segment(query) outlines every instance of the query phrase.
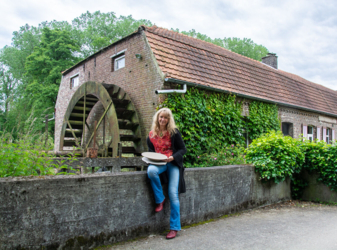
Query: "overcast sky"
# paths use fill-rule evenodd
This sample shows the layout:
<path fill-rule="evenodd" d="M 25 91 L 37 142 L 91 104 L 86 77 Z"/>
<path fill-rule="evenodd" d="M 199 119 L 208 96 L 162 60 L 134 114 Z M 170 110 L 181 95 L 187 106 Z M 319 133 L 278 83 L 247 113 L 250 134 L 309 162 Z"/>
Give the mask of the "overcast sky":
<path fill-rule="evenodd" d="M 251 38 L 255 43 L 264 45 L 269 51 L 277 54 L 279 69 L 293 73 L 313 82 L 323 85 L 337 91 L 337 1 L 333 0 L 326 1 L 322 0 L 317 1 L 305 0 L 285 0 L 281 1 L 273 0 L 196 0 L 192 1 L 186 0 L 159 0 L 155 1 L 145 0 L 124 0 L 120 1 L 90 0 L 51 0 L 47 1 L 37 0 L 1 0 L 0 19 L 0 48 L 11 43 L 12 32 L 17 30 L 25 24 L 36 25 L 43 21 L 55 20 L 60 21 L 65 20 L 70 21 L 87 11 L 115 12 L 116 16 L 125 15 L 131 15 L 136 19 L 147 19 L 158 26 L 166 28 L 176 28 L 187 31 L 193 29 L 214 38 L 234 37 L 245 38 Z"/>

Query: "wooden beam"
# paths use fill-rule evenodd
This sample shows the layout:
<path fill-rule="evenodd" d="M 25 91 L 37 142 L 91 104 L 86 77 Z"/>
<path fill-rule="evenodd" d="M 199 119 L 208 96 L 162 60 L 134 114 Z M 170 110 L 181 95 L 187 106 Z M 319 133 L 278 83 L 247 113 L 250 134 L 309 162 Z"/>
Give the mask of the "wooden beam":
<path fill-rule="evenodd" d="M 106 110 L 105 111 L 97 124 L 96 128 L 97 130 L 99 126 L 106 114 L 110 108 L 113 102 L 111 101 L 108 106 Z M 85 148 L 86 150 L 88 147 L 88 146 L 93 138 L 94 134 L 91 134 L 91 136 Z"/>
<path fill-rule="evenodd" d="M 69 124 L 69 120 L 67 120 L 67 123 L 69 127 L 71 130 L 71 132 L 74 138 L 75 138 L 75 142 L 78 148 L 79 146 L 80 148 L 80 145 L 76 136 L 72 128 L 70 122 Z"/>

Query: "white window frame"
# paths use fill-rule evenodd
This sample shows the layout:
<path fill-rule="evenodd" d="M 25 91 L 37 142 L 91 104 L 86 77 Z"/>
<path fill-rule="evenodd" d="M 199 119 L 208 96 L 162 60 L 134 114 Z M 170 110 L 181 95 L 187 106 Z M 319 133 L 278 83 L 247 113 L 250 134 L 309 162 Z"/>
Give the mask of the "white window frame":
<path fill-rule="evenodd" d="M 123 55 L 114 59 L 114 71 L 116 71 L 120 69 L 125 67 L 125 54 L 123 54 Z M 122 67 L 118 67 L 118 61 L 122 61 L 120 60 L 124 59 L 124 65 Z"/>
<path fill-rule="evenodd" d="M 312 143 L 313 139 L 313 134 L 314 130 L 313 126 L 307 126 L 307 139 L 311 141 Z M 309 133 L 309 129 L 311 128 L 311 133 Z"/>
<path fill-rule="evenodd" d="M 326 138 L 326 143 L 329 144 L 330 142 L 330 133 L 328 133 L 332 130 L 330 128 L 326 128 L 326 136 L 325 134 Z"/>
<path fill-rule="evenodd" d="M 70 89 L 72 89 L 78 86 L 79 86 L 79 74 L 76 74 L 70 77 Z M 73 80 L 76 79 L 77 79 L 77 82 L 73 84 Z"/>

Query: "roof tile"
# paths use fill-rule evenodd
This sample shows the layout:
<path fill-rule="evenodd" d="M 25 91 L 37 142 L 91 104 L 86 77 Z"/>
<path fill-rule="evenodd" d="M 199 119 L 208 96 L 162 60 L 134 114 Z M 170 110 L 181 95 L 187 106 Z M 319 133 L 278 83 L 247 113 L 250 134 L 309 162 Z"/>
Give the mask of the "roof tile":
<path fill-rule="evenodd" d="M 145 27 L 145 32 L 152 50 L 163 73 L 168 74 L 172 78 L 215 88 L 239 94 L 292 105 L 337 115 L 337 92 L 318 84 L 313 83 L 293 74 L 280 70 L 274 69 L 260 62 L 232 52 L 219 46 L 200 40 L 172 31 L 154 26 L 150 27 Z"/>

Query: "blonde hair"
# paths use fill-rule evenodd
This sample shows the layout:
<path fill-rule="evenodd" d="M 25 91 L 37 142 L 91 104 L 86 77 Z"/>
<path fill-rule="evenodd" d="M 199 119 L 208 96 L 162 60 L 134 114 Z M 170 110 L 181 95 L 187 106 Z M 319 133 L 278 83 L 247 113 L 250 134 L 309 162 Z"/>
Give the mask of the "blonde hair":
<path fill-rule="evenodd" d="M 167 130 L 171 136 L 176 133 L 177 126 L 176 126 L 173 115 L 170 109 L 166 108 L 161 108 L 163 109 L 158 110 L 153 117 L 153 120 L 151 130 L 153 132 L 153 136 L 158 135 L 160 126 L 159 123 L 158 119 L 160 114 L 163 113 L 168 117 Z"/>

